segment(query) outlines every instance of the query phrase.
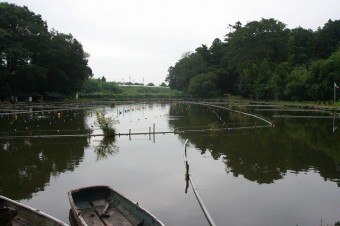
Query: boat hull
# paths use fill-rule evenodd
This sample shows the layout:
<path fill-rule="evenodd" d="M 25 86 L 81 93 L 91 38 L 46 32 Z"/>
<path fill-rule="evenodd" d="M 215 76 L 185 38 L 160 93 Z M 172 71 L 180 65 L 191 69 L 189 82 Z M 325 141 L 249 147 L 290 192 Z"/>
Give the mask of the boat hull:
<path fill-rule="evenodd" d="M 49 226 L 67 226 L 69 225 L 39 210 L 32 208 L 21 203 L 15 201 L 3 196 L 0 196 L 0 225 L 32 225 L 36 226 L 40 225 Z"/>
<path fill-rule="evenodd" d="M 138 205 L 117 192 L 108 186 L 93 186 L 89 187 L 81 188 L 73 190 L 68 193 L 71 208 L 73 215 L 79 226 L 84 226 L 95 225 L 99 226 L 104 225 L 108 226 L 112 225 L 133 226 L 164 226 L 164 224 L 150 213 Z"/>

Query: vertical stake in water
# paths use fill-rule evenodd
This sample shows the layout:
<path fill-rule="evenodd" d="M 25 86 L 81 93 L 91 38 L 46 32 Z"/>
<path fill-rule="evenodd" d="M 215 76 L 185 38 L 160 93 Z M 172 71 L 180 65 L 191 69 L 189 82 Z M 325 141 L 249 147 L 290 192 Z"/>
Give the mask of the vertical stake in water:
<path fill-rule="evenodd" d="M 336 84 L 334 81 L 334 105 L 333 103 L 334 107 L 335 108 L 336 94 Z"/>
<path fill-rule="evenodd" d="M 153 143 L 155 143 L 155 122 L 153 125 Z"/>
<path fill-rule="evenodd" d="M 334 107 L 335 109 L 336 97 L 336 88 L 339 88 L 335 82 L 334 83 Z"/>
<path fill-rule="evenodd" d="M 151 127 L 149 127 L 149 139 L 151 142 Z"/>

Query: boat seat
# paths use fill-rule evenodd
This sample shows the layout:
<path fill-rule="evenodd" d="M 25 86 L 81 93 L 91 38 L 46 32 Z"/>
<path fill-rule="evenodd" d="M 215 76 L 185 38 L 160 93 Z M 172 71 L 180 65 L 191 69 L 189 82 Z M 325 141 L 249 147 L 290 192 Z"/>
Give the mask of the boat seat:
<path fill-rule="evenodd" d="M 101 220 L 100 218 L 93 209 L 83 209 L 79 212 L 80 214 L 87 223 L 88 221 L 88 225 L 99 226 L 105 226 L 105 225 Z"/>
<path fill-rule="evenodd" d="M 119 210 L 115 208 L 111 205 L 109 205 L 109 207 L 105 212 L 105 216 L 102 216 L 101 219 L 107 226 L 133 226 L 133 224 L 128 220 L 126 218 Z M 97 213 L 100 215 L 102 214 L 105 208 L 108 203 L 105 199 L 100 199 L 102 200 L 96 200 L 92 202 L 93 207 L 95 208 Z"/>
<path fill-rule="evenodd" d="M 9 225 L 14 226 L 35 226 L 32 224 L 26 220 L 22 218 L 18 217 L 14 217 L 12 220 L 12 224 Z"/>
<path fill-rule="evenodd" d="M 92 209 L 92 207 L 89 202 L 85 201 L 81 202 L 76 203 L 77 209 L 81 209 L 79 210 L 84 209 Z"/>
<path fill-rule="evenodd" d="M 85 202 L 78 202 L 77 205 L 78 210 L 80 215 L 83 217 L 86 222 L 89 222 L 89 225 L 98 226 L 105 226 L 105 225 L 101 220 L 97 213 L 96 213 L 92 207 L 89 202 L 83 201 Z"/>
<path fill-rule="evenodd" d="M 110 208 L 107 212 L 108 217 L 103 217 L 102 219 L 105 223 L 108 226 L 133 226 L 133 224 L 126 219 L 118 210 Z M 115 223 L 112 223 L 113 222 Z"/>
<path fill-rule="evenodd" d="M 101 216 L 102 213 L 107 203 L 107 201 L 103 200 L 95 200 L 97 201 L 92 201 L 92 203 L 86 202 L 87 201 L 77 203 L 77 207 L 79 211 L 79 214 L 83 217 L 86 222 L 89 222 L 89 225 L 98 226 L 135 226 L 130 222 L 128 221 L 120 211 L 111 206 L 105 211 L 105 216 Z"/>

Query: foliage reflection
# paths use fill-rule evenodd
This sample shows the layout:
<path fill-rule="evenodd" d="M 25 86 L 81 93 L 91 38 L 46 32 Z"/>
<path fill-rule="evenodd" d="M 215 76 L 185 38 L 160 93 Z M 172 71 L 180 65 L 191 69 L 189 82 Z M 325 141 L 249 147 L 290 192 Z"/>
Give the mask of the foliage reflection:
<path fill-rule="evenodd" d="M 115 154 L 119 152 L 119 148 L 116 144 L 115 146 L 115 137 L 110 137 L 104 136 L 99 145 L 95 147 L 95 152 L 97 156 L 97 160 L 107 159 L 109 156 Z"/>
<path fill-rule="evenodd" d="M 231 173 L 236 177 L 240 175 L 251 181 L 259 183 L 272 183 L 283 178 L 287 172 L 305 172 L 311 170 L 316 171 L 326 180 L 340 181 L 340 173 L 339 169 L 340 161 L 340 143 L 337 130 L 333 133 L 333 121 L 312 120 L 304 119 L 276 119 L 274 128 L 232 131 L 220 133 L 180 133 L 179 136 L 183 139 L 187 139 L 204 154 L 205 152 L 209 151 L 214 159 L 222 159 L 225 164 L 226 172 Z M 224 123 L 242 123 L 252 120 L 245 116 L 235 114 L 226 110 L 221 110 L 217 113 L 220 117 L 216 117 L 216 111 L 202 106 L 182 104 L 171 104 L 170 115 L 177 120 L 169 120 L 170 127 L 182 129 L 194 125 L 201 125 L 215 123 L 221 124 L 221 118 Z"/>

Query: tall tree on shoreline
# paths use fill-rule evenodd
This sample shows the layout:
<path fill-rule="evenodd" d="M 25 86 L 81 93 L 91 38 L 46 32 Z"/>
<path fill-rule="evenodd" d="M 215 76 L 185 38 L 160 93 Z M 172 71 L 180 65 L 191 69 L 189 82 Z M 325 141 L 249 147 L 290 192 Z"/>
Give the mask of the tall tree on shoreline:
<path fill-rule="evenodd" d="M 71 34 L 66 35 L 53 30 L 49 33 L 46 21 L 42 20 L 41 16 L 33 13 L 26 7 L 22 7 L 7 3 L 0 3 L 0 91 L 2 95 L 9 96 L 17 92 L 28 93 L 37 92 L 42 93 L 48 91 L 54 91 L 69 95 L 79 90 L 83 81 L 92 75 L 91 68 L 87 65 L 89 55 L 84 51 L 80 42 L 73 38 Z"/>
<path fill-rule="evenodd" d="M 204 80 L 195 78 L 200 75 L 213 73 L 216 77 L 216 90 L 215 95 L 226 93 L 256 99 L 301 100 L 328 100 L 332 98 L 332 81 L 339 81 L 338 70 L 336 62 L 340 46 L 340 20 L 336 21 L 329 20 L 324 27 L 314 31 L 299 27 L 291 30 L 287 28 L 285 24 L 272 18 L 249 22 L 243 26 L 240 22 L 229 26 L 229 32 L 223 42 L 216 38 L 210 47 L 203 45 L 179 60 L 174 66 L 170 67 L 167 79 L 170 88 L 187 92 L 190 86 L 190 96 L 203 96 L 197 88 L 198 81 Z"/>

